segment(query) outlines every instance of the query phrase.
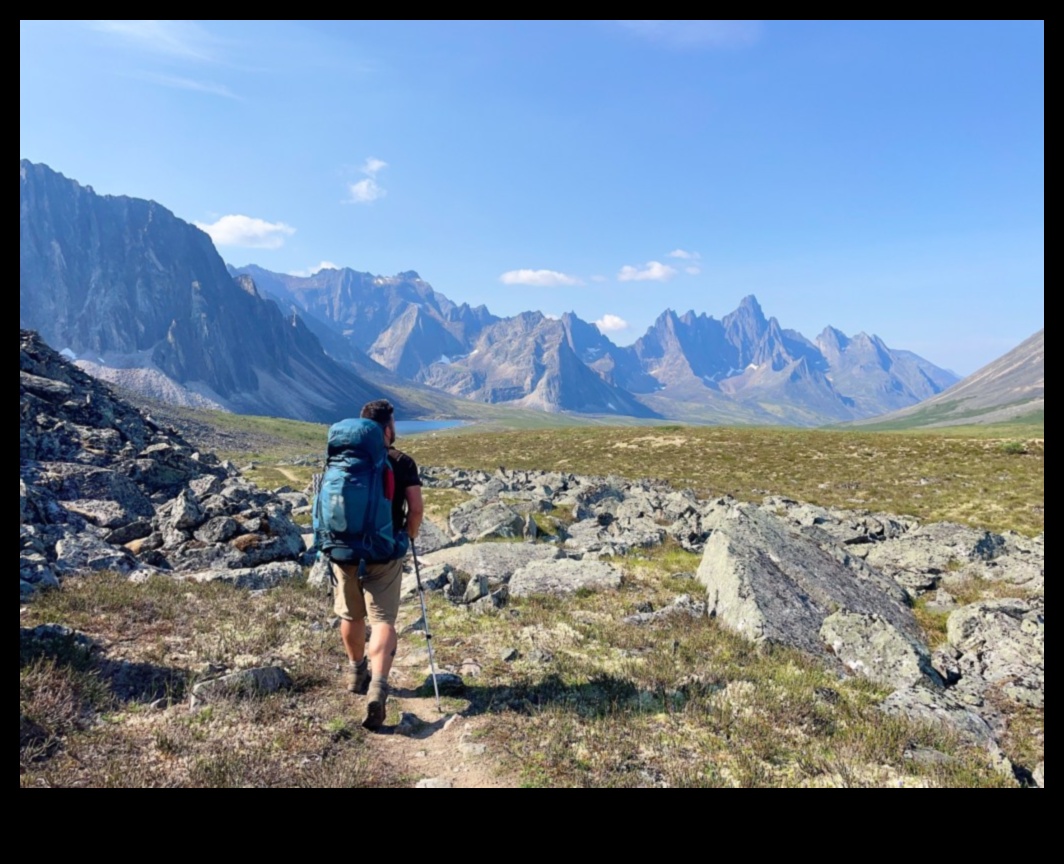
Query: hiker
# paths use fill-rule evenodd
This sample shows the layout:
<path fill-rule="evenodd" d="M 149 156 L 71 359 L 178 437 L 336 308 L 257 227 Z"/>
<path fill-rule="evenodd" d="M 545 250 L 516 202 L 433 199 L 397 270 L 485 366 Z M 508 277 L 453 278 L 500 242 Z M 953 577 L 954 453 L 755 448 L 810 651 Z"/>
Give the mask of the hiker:
<path fill-rule="evenodd" d="M 424 510 L 419 472 L 413 459 L 395 448 L 396 431 L 393 406 L 386 400 L 378 400 L 363 406 L 361 417 L 376 423 L 383 429 L 388 461 L 394 478 L 391 513 L 394 536 L 401 539 L 402 556 L 396 560 L 343 563 L 333 562 L 335 613 L 341 620 L 341 635 L 349 660 L 344 677 L 344 686 L 352 693 L 368 693 L 365 727 L 375 729 L 383 725 L 387 713 L 388 679 L 397 647 L 396 621 L 399 608 L 406 544 L 402 532 L 412 540 L 416 539 L 423 518 Z M 367 616 L 372 629 L 367 658 L 366 631 Z"/>

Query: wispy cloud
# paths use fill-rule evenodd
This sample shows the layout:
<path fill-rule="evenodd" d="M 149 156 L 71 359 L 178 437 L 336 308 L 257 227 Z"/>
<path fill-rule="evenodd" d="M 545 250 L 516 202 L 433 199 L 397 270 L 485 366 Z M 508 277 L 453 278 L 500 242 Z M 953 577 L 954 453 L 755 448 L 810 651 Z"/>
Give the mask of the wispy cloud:
<path fill-rule="evenodd" d="M 594 322 L 595 326 L 603 333 L 614 333 L 623 331 L 629 329 L 629 323 L 622 318 L 616 315 L 607 313 L 600 319 Z"/>
<path fill-rule="evenodd" d="M 561 287 L 582 285 L 583 281 L 578 278 L 562 272 L 549 270 L 520 269 L 506 272 L 500 276 L 500 281 L 506 285 L 516 286 L 520 285 L 544 288 Z"/>
<path fill-rule="evenodd" d="M 199 228 L 207 233 L 215 244 L 221 246 L 260 249 L 278 249 L 285 243 L 286 239 L 295 233 L 296 229 L 284 223 L 273 223 L 257 218 L 234 214 L 224 216 L 213 223 L 193 223 Z"/>
<path fill-rule="evenodd" d="M 758 41 L 762 32 L 762 23 L 757 20 L 617 20 L 617 24 L 630 32 L 647 40 L 670 47 L 689 48 L 732 48 L 748 46 Z"/>
<path fill-rule="evenodd" d="M 368 157 L 364 162 L 360 170 L 365 175 L 364 179 L 348 184 L 349 203 L 362 204 L 370 204 L 386 196 L 388 192 L 377 182 L 377 177 L 389 164 L 383 160 L 373 157 Z"/>
<path fill-rule="evenodd" d="M 96 31 L 113 35 L 130 45 L 153 54 L 189 60 L 203 61 L 213 61 L 217 59 L 218 40 L 202 27 L 194 22 L 170 20 L 97 20 L 90 23 L 90 27 Z"/>
<path fill-rule="evenodd" d="M 676 249 L 669 253 L 668 257 L 675 259 L 694 261 L 701 260 L 701 254 L 697 252 L 693 252 L 682 249 Z"/>
<path fill-rule="evenodd" d="M 382 160 L 373 157 L 369 157 L 365 161 L 362 168 L 363 173 L 374 178 L 380 171 L 388 167 L 388 163 Z"/>
<path fill-rule="evenodd" d="M 330 261 L 321 261 L 318 265 L 302 270 L 289 271 L 288 275 L 306 278 L 317 274 L 325 270 L 341 270 L 341 266 Z"/>
<path fill-rule="evenodd" d="M 239 96 L 226 86 L 215 82 L 176 76 L 150 75 L 146 79 L 162 85 L 173 88 L 208 94 L 234 100 L 240 100 Z"/>
<path fill-rule="evenodd" d="M 610 280 L 606 276 L 600 274 L 591 276 L 591 282 L 601 284 L 606 283 Z"/>
<path fill-rule="evenodd" d="M 696 276 L 701 275 L 702 271 L 701 267 L 692 265 L 685 268 L 685 274 L 692 276 Z"/>
<path fill-rule="evenodd" d="M 622 282 L 640 282 L 647 281 L 666 282 L 676 276 L 678 271 L 669 265 L 656 261 L 650 261 L 644 267 L 624 266 L 618 274 L 618 280 Z"/>

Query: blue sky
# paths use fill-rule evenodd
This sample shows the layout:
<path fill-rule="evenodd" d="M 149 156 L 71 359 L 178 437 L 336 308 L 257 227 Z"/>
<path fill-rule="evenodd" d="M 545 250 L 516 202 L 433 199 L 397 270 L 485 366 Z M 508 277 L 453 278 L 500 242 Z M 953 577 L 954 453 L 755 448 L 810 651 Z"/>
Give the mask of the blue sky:
<path fill-rule="evenodd" d="M 828 323 L 850 333 L 866 330 L 966 375 L 1044 326 L 1044 23 L 680 21 L 525 22 L 20 22 L 20 27 L 20 157 L 44 163 L 102 192 L 152 198 L 209 230 L 227 261 L 289 272 L 311 271 L 324 261 L 384 275 L 413 269 L 453 300 L 487 304 L 497 314 L 576 311 L 623 344 L 635 340 L 665 307 L 724 315 L 751 292 L 784 324 L 813 337 Z"/>

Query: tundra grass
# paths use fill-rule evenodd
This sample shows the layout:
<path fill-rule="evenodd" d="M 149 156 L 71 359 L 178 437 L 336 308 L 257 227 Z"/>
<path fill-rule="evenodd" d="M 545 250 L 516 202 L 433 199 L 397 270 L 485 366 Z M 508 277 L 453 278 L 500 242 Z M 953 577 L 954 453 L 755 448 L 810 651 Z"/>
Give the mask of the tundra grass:
<path fill-rule="evenodd" d="M 336 685 L 336 671 L 343 658 L 334 632 L 321 625 L 329 603 L 319 594 L 297 583 L 258 595 L 221 585 L 198 585 L 161 578 L 135 585 L 118 576 L 104 574 L 66 581 L 62 590 L 46 593 L 23 612 L 20 627 L 20 787 L 267 787 L 274 786 L 356 788 L 396 784 L 396 778 L 367 759 L 362 731 L 351 721 L 351 705 Z M 295 691 L 255 701 L 190 707 L 189 692 L 199 679 L 226 670 L 273 664 L 291 670 Z M 26 635 L 38 624 L 59 623 L 89 634 L 98 647 L 89 651 L 62 640 L 38 643 Z"/>
<path fill-rule="evenodd" d="M 755 428 L 675 427 L 580 429 L 487 433 L 469 432 L 407 439 L 405 447 L 421 464 L 476 469 L 556 470 L 575 473 L 661 479 L 679 487 L 689 487 L 706 496 L 731 495 L 741 500 L 758 501 L 771 494 L 824 506 L 892 512 L 926 521 L 951 521 L 994 530 L 1015 530 L 1032 536 L 1044 532 L 1044 438 L 984 437 L 965 433 L 912 433 L 900 434 Z"/>

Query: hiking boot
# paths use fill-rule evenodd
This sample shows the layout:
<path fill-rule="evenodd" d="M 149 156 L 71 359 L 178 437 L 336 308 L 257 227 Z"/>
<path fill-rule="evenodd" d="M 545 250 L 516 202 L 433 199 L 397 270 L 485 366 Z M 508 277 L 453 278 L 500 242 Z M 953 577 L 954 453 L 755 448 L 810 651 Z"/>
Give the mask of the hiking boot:
<path fill-rule="evenodd" d="M 350 692 L 357 695 L 362 695 L 366 693 L 371 681 L 371 672 L 369 668 L 368 663 L 364 662 L 363 664 L 357 665 L 349 663 L 344 673 L 344 687 Z"/>
<path fill-rule="evenodd" d="M 367 712 L 363 727 L 369 730 L 377 730 L 383 726 L 387 715 L 387 703 L 389 688 L 387 682 L 373 681 L 370 685 L 367 700 Z"/>

